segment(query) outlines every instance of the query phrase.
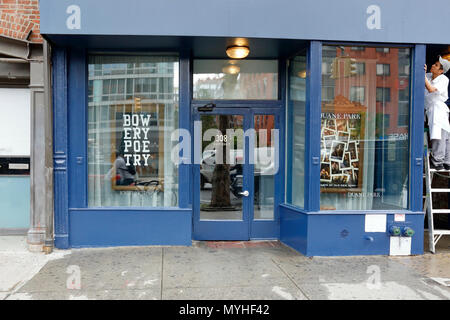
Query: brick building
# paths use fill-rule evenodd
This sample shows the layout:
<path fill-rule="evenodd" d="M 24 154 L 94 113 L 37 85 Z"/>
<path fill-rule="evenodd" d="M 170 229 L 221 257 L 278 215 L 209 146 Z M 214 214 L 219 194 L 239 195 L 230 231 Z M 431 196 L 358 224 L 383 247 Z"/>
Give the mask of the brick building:
<path fill-rule="evenodd" d="M 50 100 L 46 94 L 44 83 L 48 80 L 47 45 L 40 33 L 40 13 L 38 0 L 0 0 L 0 167 L 0 189 L 4 190 L 0 196 L 0 234 L 28 234 L 28 241 L 32 249 L 41 250 L 46 233 L 51 234 L 49 227 L 53 224 L 50 218 L 46 222 L 44 216 L 52 217 L 52 198 L 44 196 L 51 193 L 46 190 L 47 182 L 52 180 L 51 170 L 44 170 L 50 167 L 48 153 L 52 149 L 51 137 L 46 130 L 48 122 L 51 118 Z M 33 165 L 39 166 L 33 171 Z"/>
<path fill-rule="evenodd" d="M 33 43 L 42 43 L 43 40 L 40 34 L 40 23 L 39 0 L 2 0 L 0 3 L 0 10 L 1 14 L 0 19 L 0 36 L 25 41 L 29 41 Z"/>

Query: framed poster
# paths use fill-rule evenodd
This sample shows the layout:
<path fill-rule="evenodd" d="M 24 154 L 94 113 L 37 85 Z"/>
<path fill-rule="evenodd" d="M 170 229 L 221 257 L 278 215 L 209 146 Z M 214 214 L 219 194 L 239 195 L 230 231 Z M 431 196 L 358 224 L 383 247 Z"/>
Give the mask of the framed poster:
<path fill-rule="evenodd" d="M 320 178 L 321 192 L 332 192 L 336 193 L 355 192 L 361 191 L 362 187 L 363 178 L 360 174 L 360 169 L 364 160 L 364 144 L 365 122 L 366 107 L 357 102 L 352 102 L 342 96 L 337 96 L 332 104 L 322 104 L 321 125 L 321 159 Z"/>
<path fill-rule="evenodd" d="M 111 153 L 110 158 L 112 166 L 111 171 L 111 185 L 113 190 L 124 191 L 136 191 L 163 190 L 164 180 L 164 133 L 159 131 L 164 129 L 159 125 L 159 120 L 164 118 L 164 104 L 141 104 L 140 99 L 136 98 L 128 104 L 111 106 L 110 120 L 112 124 L 111 137 Z"/>

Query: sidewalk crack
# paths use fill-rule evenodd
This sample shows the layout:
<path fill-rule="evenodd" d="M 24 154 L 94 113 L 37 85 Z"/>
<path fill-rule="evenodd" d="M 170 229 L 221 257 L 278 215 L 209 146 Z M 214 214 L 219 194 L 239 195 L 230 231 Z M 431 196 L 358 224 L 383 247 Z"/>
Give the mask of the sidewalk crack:
<path fill-rule="evenodd" d="M 306 298 L 307 300 L 311 300 L 310 298 L 301 288 L 293 279 L 272 257 L 271 259 L 272 261 L 280 270 L 294 285 Z"/>

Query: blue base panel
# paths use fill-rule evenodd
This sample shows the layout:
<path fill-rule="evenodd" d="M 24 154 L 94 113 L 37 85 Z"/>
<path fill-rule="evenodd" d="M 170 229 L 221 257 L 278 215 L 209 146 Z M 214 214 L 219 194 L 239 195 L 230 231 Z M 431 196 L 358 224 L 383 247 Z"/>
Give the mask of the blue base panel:
<path fill-rule="evenodd" d="M 280 207 L 281 217 L 281 241 L 294 249 L 307 256 L 340 256 L 363 255 L 389 255 L 391 250 L 390 245 L 391 234 L 389 232 L 390 226 L 396 226 L 401 229 L 408 227 L 415 231 L 411 241 L 411 255 L 416 255 L 423 254 L 424 224 L 424 214 L 412 213 L 405 215 L 405 221 L 399 222 L 394 221 L 395 213 L 377 213 L 386 215 L 386 228 L 385 232 L 365 232 L 365 225 L 366 214 L 326 214 L 322 213 L 318 214 L 306 214 L 292 207 L 284 205 Z"/>
<path fill-rule="evenodd" d="M 169 245 L 180 245 L 191 246 L 192 224 L 192 210 L 187 210 L 179 209 L 175 210 L 147 211 L 143 210 L 69 210 L 69 243 L 70 247 L 98 247 L 121 246 Z M 64 245 L 64 239 L 54 242 L 58 248 L 58 244 Z"/>

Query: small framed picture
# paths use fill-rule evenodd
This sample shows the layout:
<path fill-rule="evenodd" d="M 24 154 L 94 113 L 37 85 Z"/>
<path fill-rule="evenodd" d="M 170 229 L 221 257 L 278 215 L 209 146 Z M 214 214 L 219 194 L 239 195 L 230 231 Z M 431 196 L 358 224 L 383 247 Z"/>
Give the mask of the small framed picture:
<path fill-rule="evenodd" d="M 331 174 L 334 175 L 339 174 L 341 173 L 339 165 L 339 162 L 333 161 L 331 161 Z"/>
<path fill-rule="evenodd" d="M 331 183 L 334 185 L 342 187 L 348 184 L 350 177 L 349 175 L 345 174 L 340 174 L 338 175 L 334 175 L 333 174 Z"/>
<path fill-rule="evenodd" d="M 331 182 L 331 164 L 329 163 L 322 163 L 321 166 L 320 177 L 320 181 L 325 182 Z"/>
<path fill-rule="evenodd" d="M 343 161 L 344 156 L 344 152 L 346 144 L 343 142 L 337 141 L 333 141 L 331 147 L 330 156 L 330 160 L 341 162 Z"/>
<path fill-rule="evenodd" d="M 336 140 L 336 136 L 334 135 L 330 135 L 332 136 L 323 136 L 322 141 L 324 144 L 325 148 L 327 148 L 329 152 L 331 149 L 332 142 Z"/>
<path fill-rule="evenodd" d="M 340 120 L 336 120 L 336 125 L 337 131 L 341 131 L 348 132 L 348 124 L 346 119 L 338 119 Z"/>
<path fill-rule="evenodd" d="M 347 143 L 348 143 L 349 139 L 350 136 L 348 132 L 342 131 L 338 131 L 337 140 L 340 141 Z"/>
<path fill-rule="evenodd" d="M 352 168 L 350 160 L 350 152 L 345 152 L 344 154 L 344 158 L 342 162 L 340 164 L 340 170 L 351 170 Z"/>
<path fill-rule="evenodd" d="M 353 176 L 353 181 L 356 183 L 354 184 L 358 184 L 359 173 L 359 169 L 357 169 L 353 168 L 352 170 Z"/>
<path fill-rule="evenodd" d="M 350 154 L 350 159 L 351 161 L 355 161 L 359 160 L 358 155 L 358 149 L 356 141 L 351 141 L 348 143 L 348 147 L 347 150 Z"/>
<path fill-rule="evenodd" d="M 336 120 L 334 119 L 328 119 L 326 123 L 326 128 L 331 129 L 335 131 L 336 129 Z"/>

